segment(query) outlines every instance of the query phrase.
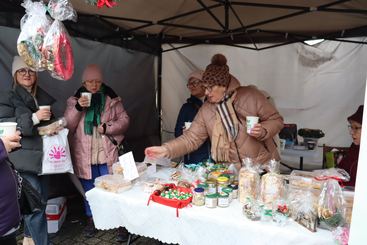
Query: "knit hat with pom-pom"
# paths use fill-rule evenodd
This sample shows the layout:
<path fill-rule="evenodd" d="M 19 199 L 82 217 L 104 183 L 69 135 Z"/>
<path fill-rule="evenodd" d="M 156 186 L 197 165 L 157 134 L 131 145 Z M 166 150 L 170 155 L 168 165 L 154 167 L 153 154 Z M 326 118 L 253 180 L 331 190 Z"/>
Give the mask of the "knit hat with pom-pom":
<path fill-rule="evenodd" d="M 227 65 L 227 61 L 226 57 L 222 54 L 217 54 L 213 56 L 211 60 L 211 64 L 207 66 L 202 78 L 203 83 L 209 86 L 214 86 L 216 85 L 223 86 L 227 87 L 230 81 L 230 77 L 229 68 Z"/>

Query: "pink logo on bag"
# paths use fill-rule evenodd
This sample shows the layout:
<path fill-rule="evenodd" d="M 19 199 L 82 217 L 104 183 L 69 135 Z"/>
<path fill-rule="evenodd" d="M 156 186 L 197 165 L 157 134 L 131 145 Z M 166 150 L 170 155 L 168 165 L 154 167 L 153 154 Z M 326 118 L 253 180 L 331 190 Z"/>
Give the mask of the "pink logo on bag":
<path fill-rule="evenodd" d="M 61 160 L 61 158 L 66 158 L 66 152 L 65 147 L 61 146 L 53 146 L 50 150 L 48 156 L 49 154 L 49 159 L 57 160 Z"/>

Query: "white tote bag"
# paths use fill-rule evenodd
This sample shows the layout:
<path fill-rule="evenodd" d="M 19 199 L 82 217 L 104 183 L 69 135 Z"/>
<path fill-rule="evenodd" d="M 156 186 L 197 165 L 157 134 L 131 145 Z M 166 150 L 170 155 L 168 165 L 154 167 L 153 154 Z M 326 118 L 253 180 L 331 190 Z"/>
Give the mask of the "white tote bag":
<path fill-rule="evenodd" d="M 69 172 L 70 173 L 74 173 L 73 168 L 67 136 L 68 134 L 68 129 L 64 128 L 64 129 L 60 131 L 57 135 L 51 136 L 42 136 L 43 142 L 43 155 L 42 170 L 42 174 L 54 174 L 65 173 Z"/>

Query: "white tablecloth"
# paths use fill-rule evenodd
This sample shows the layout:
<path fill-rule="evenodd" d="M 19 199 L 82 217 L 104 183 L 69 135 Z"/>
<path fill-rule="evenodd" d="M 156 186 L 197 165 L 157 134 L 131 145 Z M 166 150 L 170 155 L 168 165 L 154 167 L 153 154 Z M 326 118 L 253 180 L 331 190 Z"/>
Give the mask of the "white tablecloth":
<path fill-rule="evenodd" d="M 323 160 L 322 158 L 323 156 L 323 148 L 321 147 L 317 147 L 313 150 L 305 150 L 287 149 L 287 148 L 281 151 L 281 161 L 293 167 L 298 168 L 300 167 L 300 158 L 303 157 L 303 168 L 307 170 L 317 169 L 321 169 Z"/>
<path fill-rule="evenodd" d="M 193 206 L 184 208 L 179 210 L 179 217 L 176 218 L 176 209 L 152 202 L 147 207 L 147 202 L 149 198 L 149 193 L 144 193 L 141 185 L 135 185 L 131 190 L 118 194 L 112 193 L 96 188 L 87 192 L 86 196 L 91 208 L 96 228 L 104 230 L 116 228 L 120 226 L 124 226 L 132 233 L 148 237 L 155 238 L 163 242 L 193 245 L 199 244 L 203 245 L 224 244 L 238 245 L 249 244 L 269 244 L 273 245 L 296 244 L 318 245 L 334 244 L 332 236 L 329 231 L 319 229 L 315 234 L 296 223 L 292 221 L 284 227 L 280 227 L 271 222 L 251 221 L 246 219 L 242 214 L 241 206 L 237 199 L 233 201 L 228 208 L 211 208 Z M 172 169 L 165 169 L 158 172 L 156 176 L 166 178 Z"/>

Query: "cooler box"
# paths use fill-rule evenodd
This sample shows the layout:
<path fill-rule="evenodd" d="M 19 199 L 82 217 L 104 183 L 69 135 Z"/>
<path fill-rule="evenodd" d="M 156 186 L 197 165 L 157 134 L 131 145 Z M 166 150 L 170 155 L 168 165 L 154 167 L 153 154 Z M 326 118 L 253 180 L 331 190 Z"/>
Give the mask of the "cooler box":
<path fill-rule="evenodd" d="M 67 212 L 66 202 L 66 198 L 64 197 L 58 197 L 56 198 L 50 199 L 47 201 L 46 212 L 47 221 L 48 233 L 56 233 L 61 227 L 65 219 Z"/>

